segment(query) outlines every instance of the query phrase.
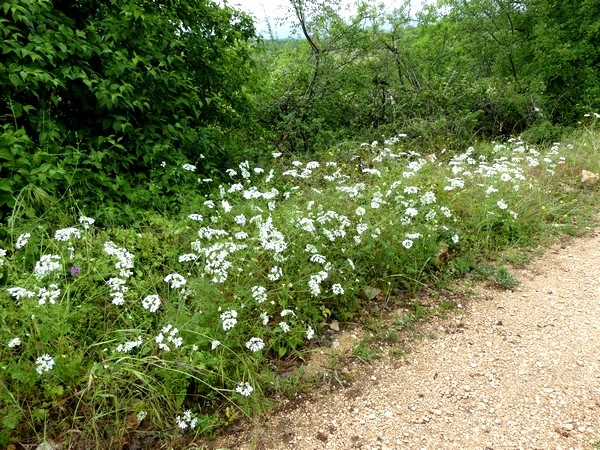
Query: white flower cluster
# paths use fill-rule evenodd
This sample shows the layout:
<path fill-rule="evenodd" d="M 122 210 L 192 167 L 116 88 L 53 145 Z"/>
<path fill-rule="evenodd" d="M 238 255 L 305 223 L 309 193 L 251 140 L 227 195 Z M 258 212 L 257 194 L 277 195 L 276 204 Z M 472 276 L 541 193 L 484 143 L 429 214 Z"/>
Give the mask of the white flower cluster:
<path fill-rule="evenodd" d="M 430 191 L 427 192 L 421 196 L 420 200 L 422 204 L 427 205 L 436 203 L 436 197 L 435 193 L 434 193 Z"/>
<path fill-rule="evenodd" d="M 251 288 L 252 296 L 259 305 L 267 300 L 266 288 L 262 286 L 254 286 Z"/>
<path fill-rule="evenodd" d="M 171 289 L 179 289 L 186 285 L 187 281 L 184 277 L 177 273 L 171 273 L 173 274 L 169 274 L 164 278 L 164 282 L 168 284 Z"/>
<path fill-rule="evenodd" d="M 245 397 L 247 397 L 251 395 L 254 389 L 253 388 L 249 383 L 245 382 L 240 382 L 237 386 L 235 390 L 236 392 Z"/>
<path fill-rule="evenodd" d="M 132 341 L 128 341 L 122 344 L 119 344 L 114 351 L 124 353 L 128 353 L 133 349 L 138 347 L 142 345 L 142 340 L 141 336 L 138 336 L 136 340 Z"/>
<path fill-rule="evenodd" d="M 171 349 L 164 341 L 166 336 L 166 341 L 172 344 L 175 348 L 179 348 L 182 344 L 182 338 L 177 336 L 179 329 L 175 328 L 170 324 L 162 328 L 160 333 L 155 337 L 155 342 L 157 343 L 159 348 L 165 351 L 170 351 Z"/>
<path fill-rule="evenodd" d="M 37 358 L 36 361 L 36 372 L 39 374 L 49 371 L 54 367 L 55 363 L 54 359 L 48 354 L 43 354 L 43 355 Z"/>
<path fill-rule="evenodd" d="M 142 301 L 142 307 L 147 310 L 148 310 L 153 313 L 157 311 L 161 304 L 161 301 L 159 295 L 153 294 L 154 295 L 149 295 L 145 297 Z"/>
<path fill-rule="evenodd" d="M 277 254 L 283 253 L 287 247 L 284 235 L 274 227 L 271 215 L 269 218 L 264 223 L 260 224 L 259 231 L 259 237 L 261 245 L 266 251 L 272 251 Z"/>
<path fill-rule="evenodd" d="M 319 272 L 319 273 L 311 275 L 308 282 L 308 286 L 313 297 L 317 297 L 321 292 L 321 288 L 320 284 L 328 277 L 328 273 L 324 271 Z"/>
<path fill-rule="evenodd" d="M 267 274 L 267 276 L 269 280 L 275 282 L 279 280 L 283 275 L 283 272 L 281 267 L 279 266 L 275 266 L 270 269 L 268 276 Z"/>
<path fill-rule="evenodd" d="M 310 340 L 314 337 L 315 332 L 313 328 L 310 326 L 308 326 L 306 333 L 306 337 L 309 341 Z"/>
<path fill-rule="evenodd" d="M 196 254 L 192 253 L 187 253 L 189 254 L 184 254 L 179 256 L 178 261 L 181 262 L 190 262 L 195 261 L 200 257 Z"/>
<path fill-rule="evenodd" d="M 72 239 L 80 239 L 81 237 L 80 232 L 77 228 L 71 227 L 68 228 L 56 230 L 54 237 L 55 240 L 63 242 L 68 242 Z"/>
<path fill-rule="evenodd" d="M 259 351 L 264 348 L 265 344 L 264 344 L 263 340 L 257 337 L 252 337 L 245 345 L 250 351 L 255 352 Z"/>
<path fill-rule="evenodd" d="M 15 245 L 16 249 L 20 249 L 24 247 L 28 242 L 31 235 L 30 233 L 23 233 L 18 236 L 17 240 Z"/>
<path fill-rule="evenodd" d="M 0 248 L 0 266 L 1 268 L 4 264 L 7 252 L 5 249 Z"/>
<path fill-rule="evenodd" d="M 344 294 L 344 290 L 342 286 L 340 284 L 336 283 L 337 284 L 333 284 L 331 288 L 334 295 L 342 295 Z"/>
<path fill-rule="evenodd" d="M 201 227 L 198 232 L 200 239 L 205 239 L 210 240 L 215 237 L 218 237 L 227 236 L 230 234 L 226 231 L 221 229 L 213 229 L 209 227 Z"/>
<path fill-rule="evenodd" d="M 185 429 L 189 428 L 193 430 L 196 427 L 198 418 L 192 418 L 192 415 L 191 410 L 188 410 L 184 412 L 183 416 L 177 416 L 175 420 L 180 429 Z"/>
<path fill-rule="evenodd" d="M 48 288 L 42 287 L 39 289 L 38 294 L 39 299 L 38 303 L 40 306 L 43 305 L 47 302 L 51 304 L 55 304 L 56 300 L 60 295 L 61 291 L 56 284 L 49 284 Z"/>
<path fill-rule="evenodd" d="M 34 269 L 34 273 L 37 278 L 41 279 L 53 272 L 61 269 L 62 267 L 60 263 L 60 256 L 54 255 L 48 254 L 50 255 L 43 255 L 40 260 L 36 262 Z"/>
<path fill-rule="evenodd" d="M 228 331 L 234 327 L 237 323 L 237 311 L 233 310 L 229 310 L 224 312 L 220 315 L 220 318 L 222 322 L 222 326 L 224 331 Z"/>
<path fill-rule="evenodd" d="M 128 278 L 133 274 L 132 270 L 134 266 L 133 263 L 134 255 L 127 251 L 126 249 L 118 247 L 111 241 L 107 241 L 104 245 L 104 252 L 109 255 L 117 257 L 117 261 L 115 264 L 115 268 L 120 271 L 119 276 L 123 278 Z"/>
<path fill-rule="evenodd" d="M 8 348 L 13 348 L 17 347 L 21 345 L 21 340 L 19 337 L 15 337 L 7 344 Z"/>
<path fill-rule="evenodd" d="M 187 163 L 182 165 L 182 169 L 188 171 L 195 172 L 196 170 L 196 166 L 191 164 L 187 164 Z"/>
<path fill-rule="evenodd" d="M 124 294 L 130 289 L 126 285 L 126 280 L 119 278 L 110 278 L 106 283 L 109 287 L 111 291 L 110 295 L 112 299 L 112 303 L 118 306 L 122 306 L 125 302 Z"/>
<path fill-rule="evenodd" d="M 83 226 L 84 230 L 88 230 L 95 222 L 96 221 L 92 218 L 85 216 L 81 216 L 79 219 L 79 223 Z"/>
<path fill-rule="evenodd" d="M 35 292 L 30 291 L 24 288 L 18 287 L 12 287 L 7 289 L 7 292 L 13 297 L 18 300 L 22 298 L 32 298 L 36 295 Z"/>

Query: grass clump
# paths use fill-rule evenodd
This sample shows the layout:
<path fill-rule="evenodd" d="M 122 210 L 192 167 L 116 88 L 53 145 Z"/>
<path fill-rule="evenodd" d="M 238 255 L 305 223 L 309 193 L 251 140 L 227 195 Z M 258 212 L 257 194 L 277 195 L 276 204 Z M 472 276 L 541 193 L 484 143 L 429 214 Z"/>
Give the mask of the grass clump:
<path fill-rule="evenodd" d="M 117 448 L 151 435 L 158 444 L 180 447 L 194 437 L 211 434 L 223 425 L 265 408 L 265 398 L 290 389 L 296 380 L 278 381 L 277 370 L 283 361 L 302 361 L 305 349 L 319 339 L 321 323 L 355 317 L 373 301 L 361 295 L 366 285 L 410 293 L 449 274 L 462 276 L 502 250 L 539 244 L 541 236 L 560 231 L 556 224 L 580 227 L 588 221 L 598 188 L 578 185 L 577 177 L 581 168 L 598 172 L 598 162 L 589 153 L 595 151 L 596 140 L 587 135 L 572 143 L 539 150 L 518 141 L 467 150 L 460 155 L 424 155 L 403 149 L 401 137 L 359 147 L 356 152 L 366 164 L 330 155 L 311 161 L 275 158 L 265 169 L 246 162 L 228 171 L 231 183 L 214 186 L 214 195 L 202 199 L 190 192 L 189 210 L 180 218 L 146 216 L 143 222 L 127 228 L 96 225 L 92 217 L 67 215 L 61 223 L 35 222 L 15 214 L 0 232 L 4 240 L 0 252 L 0 419 L 0 446 L 51 439 L 68 444 L 76 437 L 90 446 Z M 427 314 L 417 300 L 396 327 L 404 329 Z M 366 342 L 354 352 L 364 360 L 376 357 Z M 498 283 L 505 286 L 512 278 L 500 268 L 494 272 Z"/>

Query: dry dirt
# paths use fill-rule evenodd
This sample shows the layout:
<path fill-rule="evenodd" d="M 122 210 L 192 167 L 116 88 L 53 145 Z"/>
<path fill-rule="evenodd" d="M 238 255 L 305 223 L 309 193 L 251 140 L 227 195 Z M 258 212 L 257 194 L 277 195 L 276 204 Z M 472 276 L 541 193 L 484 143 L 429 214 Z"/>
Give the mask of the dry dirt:
<path fill-rule="evenodd" d="M 233 433 L 213 445 L 225 449 L 494 449 L 592 449 L 600 439 L 600 230 L 584 238 L 575 239 L 549 249 L 544 256 L 530 263 L 525 269 L 512 271 L 521 283 L 513 292 L 480 288 L 478 298 L 448 319 L 427 325 L 438 335 L 435 339 L 417 340 L 404 358 L 385 357 L 356 371 L 356 381 L 348 388 L 319 392 L 308 401 L 290 403 L 288 407 L 257 420 L 247 429 Z"/>

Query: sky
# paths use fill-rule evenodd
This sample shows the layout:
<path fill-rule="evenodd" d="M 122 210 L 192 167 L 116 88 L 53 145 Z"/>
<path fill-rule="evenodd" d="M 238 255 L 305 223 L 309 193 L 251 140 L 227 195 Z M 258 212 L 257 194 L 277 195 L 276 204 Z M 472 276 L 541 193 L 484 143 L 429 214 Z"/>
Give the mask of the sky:
<path fill-rule="evenodd" d="M 267 35 L 267 22 L 266 18 L 268 18 L 274 33 L 277 38 L 286 38 L 290 33 L 290 23 L 281 23 L 283 19 L 287 14 L 290 4 L 289 0 L 228 0 L 230 5 L 247 12 L 253 15 L 256 19 L 255 23 L 258 31 L 266 37 Z M 384 4 L 386 8 L 392 9 L 399 6 L 405 2 L 402 0 L 379 0 Z M 431 2 L 431 0 L 411 0 L 411 9 L 413 13 L 421 9 L 423 3 Z"/>

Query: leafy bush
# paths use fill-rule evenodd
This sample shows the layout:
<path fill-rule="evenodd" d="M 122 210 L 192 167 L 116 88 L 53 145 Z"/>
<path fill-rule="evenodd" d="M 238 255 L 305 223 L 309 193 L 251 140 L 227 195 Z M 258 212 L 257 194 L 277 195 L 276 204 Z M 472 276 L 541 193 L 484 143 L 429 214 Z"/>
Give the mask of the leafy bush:
<path fill-rule="evenodd" d="M 249 17 L 227 6 L 221 7 L 210 1 L 198 0 L 161 4 L 149 2 L 119 0 L 108 2 L 93 1 L 81 2 L 13 0 L 2 4 L 3 16 L 0 20 L 2 39 L 0 46 L 5 61 L 0 68 L 0 179 L 0 208 L 4 212 L 13 205 L 20 190 L 30 184 L 57 195 L 75 191 L 89 203 L 112 201 L 118 204 L 156 202 L 160 208 L 169 205 L 173 191 L 171 177 L 152 177 L 154 184 L 145 192 L 145 182 L 163 161 L 170 165 L 194 164 L 202 176 L 211 174 L 223 159 L 218 153 L 227 153 L 226 131 L 250 120 L 251 104 L 247 87 L 251 87 L 252 71 L 249 41 L 254 38 L 254 27 Z"/>

